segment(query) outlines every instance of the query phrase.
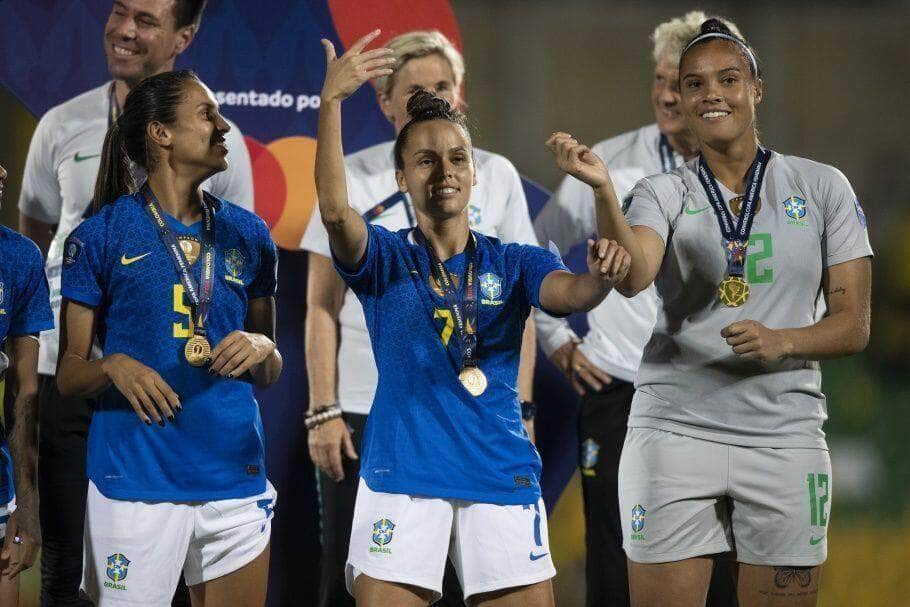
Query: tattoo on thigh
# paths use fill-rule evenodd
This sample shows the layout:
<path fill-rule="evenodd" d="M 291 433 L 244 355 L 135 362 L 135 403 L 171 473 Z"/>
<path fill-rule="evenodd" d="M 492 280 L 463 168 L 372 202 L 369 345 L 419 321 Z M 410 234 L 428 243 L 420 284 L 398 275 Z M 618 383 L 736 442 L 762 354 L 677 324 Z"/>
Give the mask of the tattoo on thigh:
<path fill-rule="evenodd" d="M 774 579 L 774 584 L 779 588 L 788 588 L 795 579 L 800 587 L 807 588 L 811 583 L 811 567 L 774 567 L 775 572 Z"/>

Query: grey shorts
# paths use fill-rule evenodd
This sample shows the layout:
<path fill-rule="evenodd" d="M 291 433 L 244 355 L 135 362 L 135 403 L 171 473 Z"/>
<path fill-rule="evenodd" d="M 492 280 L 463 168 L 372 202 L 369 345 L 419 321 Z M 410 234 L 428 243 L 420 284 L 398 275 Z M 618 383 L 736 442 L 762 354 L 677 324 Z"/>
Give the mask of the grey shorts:
<path fill-rule="evenodd" d="M 826 449 L 744 447 L 719 443 L 648 428 L 630 428 L 627 433 L 619 466 L 619 497 L 624 550 L 633 562 L 648 563 L 671 562 L 708 554 L 732 552 L 737 561 L 750 564 L 780 566 L 814 566 L 824 562 L 827 555 L 826 533 L 829 520 L 832 487 L 830 458 Z"/>

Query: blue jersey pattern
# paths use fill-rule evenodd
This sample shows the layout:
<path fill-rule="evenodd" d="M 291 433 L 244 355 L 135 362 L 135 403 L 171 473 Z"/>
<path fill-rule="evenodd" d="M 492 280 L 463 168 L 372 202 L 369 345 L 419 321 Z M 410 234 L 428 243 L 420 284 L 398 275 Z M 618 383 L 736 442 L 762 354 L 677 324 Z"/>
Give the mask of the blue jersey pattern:
<path fill-rule="evenodd" d="M 369 487 L 375 491 L 499 504 L 534 504 L 539 497 L 540 458 L 522 426 L 517 391 L 517 381 L 521 336 L 531 306 L 539 307 L 539 288 L 545 276 L 555 270 L 566 270 L 557 256 L 536 246 L 509 244 L 475 233 L 478 286 L 478 366 L 486 375 L 490 385 L 480 397 L 471 396 L 456 377 L 461 358 L 457 333 L 441 292 L 430 284 L 430 261 L 424 248 L 414 243 L 410 229 L 393 232 L 368 224 L 369 243 L 361 267 L 352 274 L 335 265 L 362 303 L 378 370 L 378 386 L 364 436 L 361 475 Z M 444 262 L 449 272 L 463 278 L 467 261 L 464 252 Z"/>
<path fill-rule="evenodd" d="M 54 320 L 49 303 L 49 293 L 42 256 L 36 245 L 27 238 L 4 226 L 0 226 L 0 344 L 4 343 L 7 337 L 19 337 L 54 328 Z M 0 505 L 9 502 L 14 494 L 11 459 L 4 435 L 0 431 Z"/>
<path fill-rule="evenodd" d="M 203 501 L 245 497 L 265 491 L 263 427 L 251 383 L 209 375 L 206 368 L 193 368 L 185 360 L 183 351 L 187 338 L 192 335 L 191 312 L 173 262 L 137 194 L 123 196 L 80 225 L 64 243 L 62 297 L 97 309 L 100 342 L 105 356 L 121 352 L 156 370 L 179 396 L 183 409 L 173 422 L 147 426 L 134 413 L 125 397 L 112 386 L 97 397 L 88 442 L 87 473 L 102 494 L 112 499 L 158 501 Z M 229 202 L 215 200 L 215 277 L 206 334 L 213 348 L 233 330 L 243 330 L 249 300 L 274 295 L 276 286 L 277 251 L 263 220 Z M 188 257 L 197 280 L 201 274 L 198 262 L 200 222 L 188 227 L 168 215 L 167 221 Z"/>

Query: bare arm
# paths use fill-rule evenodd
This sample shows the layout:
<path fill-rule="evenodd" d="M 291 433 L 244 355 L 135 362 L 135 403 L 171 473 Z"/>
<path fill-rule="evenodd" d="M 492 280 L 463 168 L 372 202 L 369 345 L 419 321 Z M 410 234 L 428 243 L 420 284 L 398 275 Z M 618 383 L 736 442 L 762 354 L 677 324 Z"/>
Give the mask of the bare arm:
<path fill-rule="evenodd" d="M 344 299 L 346 286 L 333 267 L 329 259 L 319 254 L 309 253 L 308 261 L 307 309 L 305 346 L 310 396 L 309 410 L 313 411 L 337 403 L 338 318 Z M 336 481 L 341 481 L 344 477 L 342 454 L 352 460 L 358 457 L 346 423 L 341 417 L 323 423 L 311 429 L 308 434 L 308 445 L 311 458 L 315 465 Z"/>
<path fill-rule="evenodd" d="M 380 48 L 361 54 L 362 50 L 380 33 L 378 29 L 358 40 L 341 58 L 336 58 L 334 47 L 330 41 L 323 39 L 327 63 L 327 73 L 322 91 L 318 122 L 317 147 L 315 162 L 315 177 L 320 214 L 327 231 L 333 253 L 344 268 L 354 270 L 366 251 L 367 241 L 366 224 L 359 214 L 351 208 L 348 202 L 341 131 L 341 103 L 368 80 L 375 77 L 391 74 L 392 70 L 387 67 L 393 63 L 389 49 Z"/>
<path fill-rule="evenodd" d="M 757 321 L 747 320 L 733 323 L 722 330 L 721 335 L 741 358 L 772 362 L 786 357 L 804 360 L 820 360 L 837 358 L 862 351 L 869 343 L 870 326 L 871 258 L 866 257 L 831 266 L 823 271 L 822 285 L 828 309 L 824 319 L 808 327 L 772 330 Z"/>
<path fill-rule="evenodd" d="M 560 169 L 591 186 L 594 192 L 598 236 L 615 241 L 627 251 L 631 259 L 628 275 L 615 286 L 625 297 L 632 297 L 649 286 L 653 281 L 662 263 L 666 245 L 659 235 L 650 228 L 642 226 L 630 227 L 623 214 L 606 166 L 587 146 L 581 144 L 569 134 L 558 132 L 551 135 L 546 144 L 555 157 Z"/>
<path fill-rule="evenodd" d="M 52 240 L 55 232 L 56 226 L 30 217 L 20 211 L 19 216 L 19 231 L 37 244 L 43 256 L 46 258 Z"/>
<path fill-rule="evenodd" d="M 519 362 L 518 381 L 518 393 L 520 401 L 533 401 L 533 386 L 536 355 L 536 327 L 532 315 L 528 316 L 522 338 Z"/>
<path fill-rule="evenodd" d="M 137 416 L 147 424 L 156 423 L 163 424 L 163 417 L 173 420 L 176 412 L 182 408 L 177 395 L 155 370 L 122 353 L 114 353 L 97 360 L 89 360 L 90 353 L 96 330 L 96 310 L 64 298 L 61 311 L 60 350 L 56 379 L 58 388 L 62 396 L 87 398 L 97 394 L 112 384 L 130 403 Z"/>
<path fill-rule="evenodd" d="M 545 311 L 560 315 L 589 311 L 599 304 L 614 286 L 625 277 L 629 269 L 629 254 L 615 242 L 602 239 L 596 243 L 589 241 L 587 258 L 589 273 L 576 275 L 562 270 L 550 272 L 541 283 L 539 298 L 541 306 Z"/>
<path fill-rule="evenodd" d="M 13 421 L 9 434 L 9 446 L 14 466 L 14 479 L 17 507 L 11 516 L 7 526 L 2 559 L 7 562 L 7 566 L 2 573 L 4 577 L 13 577 L 34 564 L 41 542 L 37 486 L 38 394 L 37 366 L 39 343 L 35 336 L 21 336 L 11 339 L 11 371 L 6 377 L 13 380 L 7 383 L 14 393 L 13 413 L 10 417 Z M 14 543 L 14 537 L 20 537 L 21 544 Z"/>

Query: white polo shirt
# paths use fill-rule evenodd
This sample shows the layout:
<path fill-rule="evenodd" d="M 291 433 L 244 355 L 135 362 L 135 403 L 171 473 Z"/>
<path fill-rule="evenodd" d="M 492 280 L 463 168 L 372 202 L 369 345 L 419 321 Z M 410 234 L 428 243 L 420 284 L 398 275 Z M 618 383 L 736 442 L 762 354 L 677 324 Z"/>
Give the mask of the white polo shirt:
<path fill-rule="evenodd" d="M 31 141 L 24 172 L 19 205 L 20 212 L 33 219 L 58 226 L 47 255 L 46 269 L 50 290 L 50 301 L 55 317 L 55 325 L 59 327 L 61 272 L 63 243 L 73 229 L 78 226 L 91 206 L 103 142 L 109 126 L 112 82 L 108 82 L 49 110 L 40 120 Z M 205 182 L 202 187 L 215 195 L 250 210 L 254 209 L 252 172 L 249 155 L 242 134 L 237 126 L 229 122 L 231 129 L 226 136 L 228 169 Z M 56 330 L 41 332 L 41 343 L 38 368 L 40 374 L 55 375 L 59 338 Z"/>

